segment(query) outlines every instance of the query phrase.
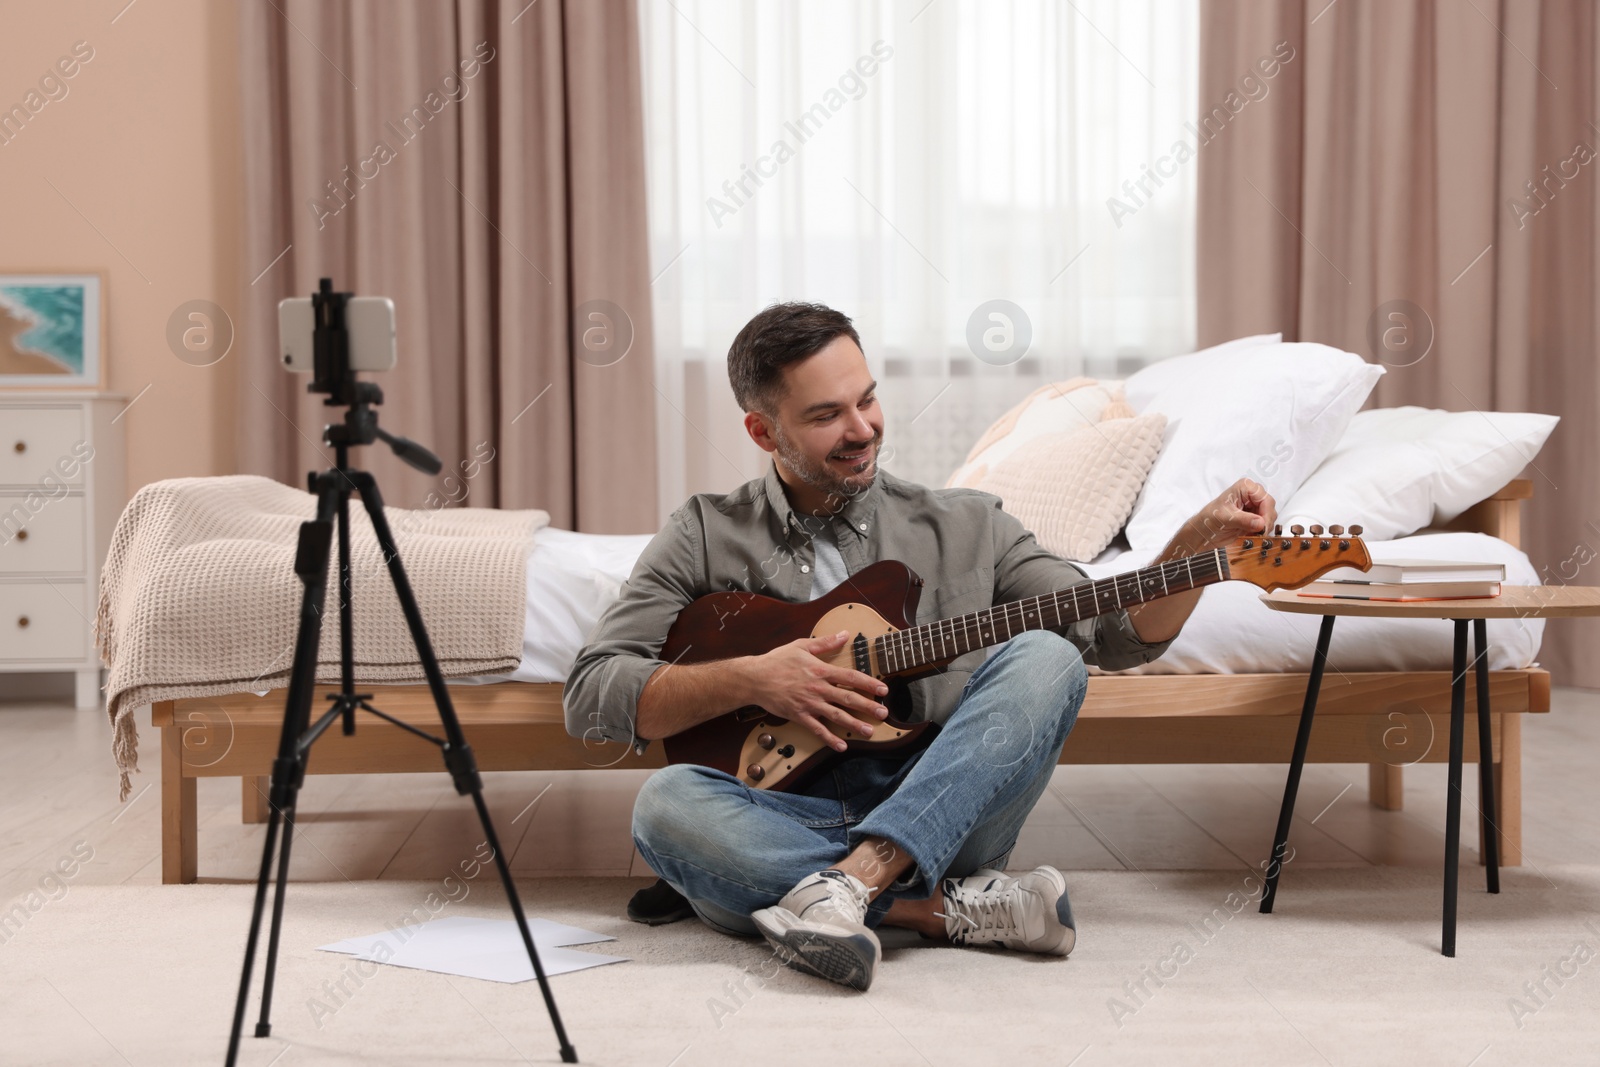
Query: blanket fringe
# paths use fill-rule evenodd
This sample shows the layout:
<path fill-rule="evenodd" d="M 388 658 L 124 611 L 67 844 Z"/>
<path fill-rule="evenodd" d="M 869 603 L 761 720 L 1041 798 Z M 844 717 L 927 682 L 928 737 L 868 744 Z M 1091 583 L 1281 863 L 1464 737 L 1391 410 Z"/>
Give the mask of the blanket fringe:
<path fill-rule="evenodd" d="M 114 722 L 112 749 L 113 755 L 120 772 L 119 801 L 126 802 L 131 792 L 131 774 L 138 772 L 137 727 L 133 717 L 134 708 L 125 706 L 119 712 Z"/>

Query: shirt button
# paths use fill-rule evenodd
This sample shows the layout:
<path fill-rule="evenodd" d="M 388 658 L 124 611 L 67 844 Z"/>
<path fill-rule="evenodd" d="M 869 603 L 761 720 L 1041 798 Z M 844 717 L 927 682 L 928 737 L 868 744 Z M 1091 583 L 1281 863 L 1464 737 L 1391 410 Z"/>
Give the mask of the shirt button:
<path fill-rule="evenodd" d="M 859 527 L 861 531 L 866 532 L 868 529 L 868 525 L 865 523 L 861 523 Z"/>
<path fill-rule="evenodd" d="M 802 565 L 801 567 L 802 573 L 809 573 L 810 567 L 807 565 Z"/>

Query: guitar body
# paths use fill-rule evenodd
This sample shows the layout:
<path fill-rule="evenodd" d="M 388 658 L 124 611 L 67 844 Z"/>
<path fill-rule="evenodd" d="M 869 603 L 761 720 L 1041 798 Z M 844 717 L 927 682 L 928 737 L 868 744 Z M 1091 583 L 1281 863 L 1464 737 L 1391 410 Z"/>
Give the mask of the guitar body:
<path fill-rule="evenodd" d="M 908 627 L 915 618 L 923 581 L 904 563 L 887 560 L 869 565 L 817 600 L 793 604 L 759 594 L 736 591 L 712 593 L 686 606 L 673 624 L 659 657 L 670 664 L 693 663 L 764 654 L 793 640 L 851 632 L 852 638 L 826 661 L 884 679 L 891 690 L 881 702 L 890 710 L 889 718 L 876 724 L 872 739 L 835 730 L 851 747 L 844 753 L 835 752 L 804 726 L 776 717 L 753 705 L 722 715 L 661 741 L 669 763 L 693 763 L 722 770 L 756 787 L 785 791 L 800 788 L 835 759 L 868 751 L 874 754 L 909 753 L 932 738 L 936 724 L 905 722 L 911 704 L 905 684 L 909 676 L 889 677 L 871 650 L 872 638 Z"/>

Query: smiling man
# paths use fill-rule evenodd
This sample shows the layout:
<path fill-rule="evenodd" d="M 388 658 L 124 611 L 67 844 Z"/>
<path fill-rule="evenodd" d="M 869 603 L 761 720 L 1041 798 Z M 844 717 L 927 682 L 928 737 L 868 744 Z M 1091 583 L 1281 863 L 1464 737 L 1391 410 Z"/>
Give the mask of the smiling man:
<path fill-rule="evenodd" d="M 786 964 L 860 990 L 869 987 L 882 954 L 875 928 L 886 923 L 949 942 L 1066 956 L 1077 938 L 1064 875 L 1048 866 L 1012 878 L 1003 873 L 1024 821 L 1047 785 L 1087 690 L 1086 663 L 1115 670 L 1147 662 L 1164 652 L 1202 595 L 1196 590 L 1074 624 L 1063 632 L 1032 629 L 990 650 L 955 659 L 947 672 L 907 684 L 897 717 L 941 724 L 931 743 L 911 755 L 846 757 L 798 793 L 754 789 L 720 770 L 681 763 L 654 773 L 640 792 L 633 816 L 634 843 L 667 885 L 653 901 L 659 918 L 683 901 L 705 924 L 729 934 L 766 937 Z M 927 489 L 878 468 L 885 427 L 874 381 L 849 318 L 825 306 L 789 302 L 766 308 L 741 329 L 728 354 L 729 377 L 751 439 L 774 458 L 766 475 L 726 494 L 698 494 L 681 506 L 646 548 L 617 600 L 598 621 L 567 682 L 563 697 L 569 733 L 634 744 L 637 749 L 749 704 L 801 725 L 841 752 L 847 745 L 826 724 L 866 737 L 888 714 L 889 689 L 875 677 L 824 661 L 847 640 L 847 633 L 793 641 L 761 655 L 674 666 L 658 658 L 668 632 L 683 607 L 709 593 L 736 589 L 794 602 L 816 599 L 877 560 L 901 560 L 924 580 L 917 624 L 1063 589 L 1087 580 L 1082 569 L 1045 551 L 997 497 L 972 489 Z M 1274 502 L 1259 484 L 1243 478 L 1181 527 L 1158 560 L 1181 558 L 1266 529 L 1274 520 Z"/>

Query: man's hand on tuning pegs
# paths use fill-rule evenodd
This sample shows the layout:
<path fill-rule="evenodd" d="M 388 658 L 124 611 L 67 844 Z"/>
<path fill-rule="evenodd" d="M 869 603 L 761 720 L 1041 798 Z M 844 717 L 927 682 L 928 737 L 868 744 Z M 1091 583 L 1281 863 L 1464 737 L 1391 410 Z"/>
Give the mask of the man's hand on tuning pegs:
<path fill-rule="evenodd" d="M 1276 519 L 1276 503 L 1261 484 L 1249 478 L 1241 478 L 1200 510 L 1183 525 L 1176 540 L 1186 554 L 1193 554 L 1228 545 L 1240 538 L 1263 533 L 1271 529 Z"/>

